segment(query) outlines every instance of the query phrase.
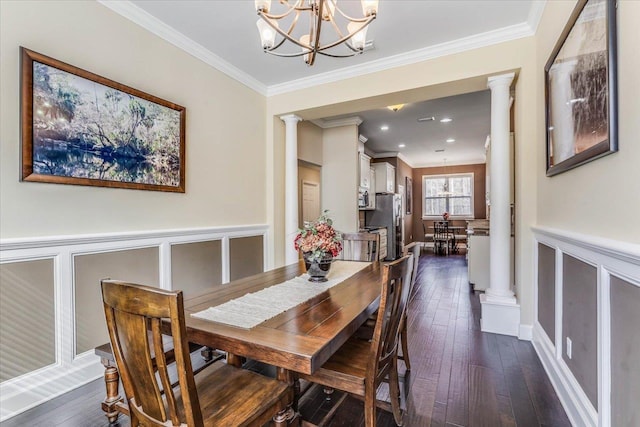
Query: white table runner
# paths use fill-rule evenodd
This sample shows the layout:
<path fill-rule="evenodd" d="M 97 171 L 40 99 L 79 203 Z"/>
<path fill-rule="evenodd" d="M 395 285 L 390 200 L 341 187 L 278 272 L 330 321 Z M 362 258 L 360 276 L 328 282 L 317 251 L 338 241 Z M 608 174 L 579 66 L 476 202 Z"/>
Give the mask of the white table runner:
<path fill-rule="evenodd" d="M 369 262 L 334 261 L 327 276 L 328 282 L 315 283 L 308 281 L 309 277 L 306 273 L 292 279 L 254 293 L 250 293 L 241 297 L 190 315 L 194 317 L 238 327 L 246 329 L 250 329 L 271 318 L 309 300 L 352 276 L 369 265 Z"/>

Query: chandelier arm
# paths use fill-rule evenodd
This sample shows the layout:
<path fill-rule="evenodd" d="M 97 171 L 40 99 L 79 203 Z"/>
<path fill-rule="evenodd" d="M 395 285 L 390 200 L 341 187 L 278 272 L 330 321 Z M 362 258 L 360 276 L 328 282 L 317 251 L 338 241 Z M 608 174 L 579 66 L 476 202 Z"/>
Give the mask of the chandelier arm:
<path fill-rule="evenodd" d="M 277 46 L 265 51 L 269 51 L 273 50 L 277 47 L 281 46 L 285 39 L 305 49 L 309 49 L 309 47 L 302 44 L 288 33 L 284 31 L 277 26 L 272 23 L 269 19 L 264 19 L 263 14 L 259 13 L 260 17 L 262 17 L 268 25 L 272 28 L 284 38 Z M 292 32 L 294 25 L 291 26 L 288 31 Z M 295 19 L 297 23 L 298 14 Z"/>
<path fill-rule="evenodd" d="M 355 34 L 356 33 L 352 33 L 347 35 L 336 41 L 328 44 L 317 49 L 319 51 L 329 49 L 347 41 L 351 39 Z M 366 22 L 362 27 L 363 28 L 369 24 L 374 18 L 375 20 L 375 15 L 370 15 L 370 16 Z"/>
<path fill-rule="evenodd" d="M 264 52 L 275 56 L 282 57 L 297 57 L 302 56 L 310 52 L 309 50 L 303 51 L 296 53 L 282 53 L 276 52 L 269 50 L 264 50 Z M 327 54 L 323 53 L 321 54 L 325 55 Z"/>
<path fill-rule="evenodd" d="M 257 10 L 257 14 L 264 17 L 275 20 L 279 20 L 286 17 L 296 10 L 297 14 L 301 11 L 306 11 L 311 10 L 311 6 L 305 7 L 299 5 L 303 4 L 304 0 L 298 0 L 295 5 L 292 6 L 287 3 L 289 2 L 280 2 L 283 4 L 289 9 L 283 13 L 278 15 L 265 12 L 261 10 Z"/>
<path fill-rule="evenodd" d="M 336 4 L 335 6 L 335 10 L 337 10 L 343 17 L 352 22 L 363 22 L 372 17 L 373 16 L 375 20 L 376 13 L 372 13 L 369 15 L 363 18 L 354 18 L 344 13 Z"/>
<path fill-rule="evenodd" d="M 317 53 L 321 55 L 330 57 L 339 58 L 343 58 L 352 57 L 361 53 L 363 53 L 362 52 L 358 50 L 354 51 L 354 52 L 346 54 L 337 54 L 329 53 L 322 51 L 318 51 Z"/>
<path fill-rule="evenodd" d="M 310 40 L 312 44 L 311 47 L 312 48 L 308 55 L 308 59 L 307 63 L 310 67 L 313 65 L 316 57 L 316 53 L 320 46 L 320 37 L 321 27 L 323 15 L 323 8 L 326 2 L 322 0 L 317 4 L 316 17 L 315 21 L 313 24 L 311 36 L 312 40 Z"/>
<path fill-rule="evenodd" d="M 344 43 L 350 50 L 354 52 L 354 54 L 350 54 L 345 56 L 332 56 L 335 57 L 349 57 L 362 52 L 362 51 L 353 47 L 349 40 L 346 40 Z M 334 30 L 339 36 L 341 38 L 345 37 L 339 27 L 331 15 L 329 20 L 334 28 Z M 362 28 L 364 28 L 365 24 Z M 326 55 L 329 56 L 331 55 Z"/>

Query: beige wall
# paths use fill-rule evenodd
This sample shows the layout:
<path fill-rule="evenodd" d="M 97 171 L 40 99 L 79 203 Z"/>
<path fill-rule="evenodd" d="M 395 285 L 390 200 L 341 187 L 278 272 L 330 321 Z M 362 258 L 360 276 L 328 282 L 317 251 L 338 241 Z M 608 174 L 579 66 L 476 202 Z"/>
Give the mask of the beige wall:
<path fill-rule="evenodd" d="M 28 1 L 3 1 L 1 5 L 0 28 L 0 83 L 2 95 L 0 102 L 0 202 L 1 207 L 0 230 L 2 238 L 140 230 L 265 223 L 267 219 L 265 189 L 265 98 L 96 2 Z M 178 194 L 133 190 L 18 182 L 19 172 L 19 46 L 23 46 L 186 107 L 186 194 Z"/>
<path fill-rule="evenodd" d="M 298 141 L 297 139 L 298 159 L 300 160 L 317 165 L 322 165 L 323 158 L 322 149 L 322 140 L 323 130 L 319 127 L 308 121 L 298 122 Z"/>
<path fill-rule="evenodd" d="M 298 181 L 299 185 L 298 198 L 298 226 L 301 227 L 303 226 L 302 214 L 302 195 L 303 181 L 316 182 L 320 187 L 320 192 L 322 191 L 321 174 L 321 167 L 299 161 L 298 168 Z M 322 200 L 320 200 L 320 207 L 322 207 Z"/>
<path fill-rule="evenodd" d="M 356 125 L 349 125 L 340 127 L 324 129 L 323 134 L 323 161 L 321 173 L 322 178 L 321 197 L 321 210 L 329 210 L 329 215 L 333 219 L 335 228 L 342 232 L 356 232 L 358 228 L 358 212 L 357 199 L 358 177 L 358 130 Z"/>
<path fill-rule="evenodd" d="M 545 132 L 538 132 L 536 144 L 539 148 L 537 154 L 538 198 L 541 202 L 537 206 L 538 224 L 559 229 L 636 243 L 640 242 L 640 223 L 637 219 L 640 209 L 640 169 L 637 164 L 640 157 L 640 146 L 637 142 L 640 134 L 640 85 L 637 80 L 640 67 L 640 57 L 638 53 L 638 23 L 640 19 L 640 1 L 622 0 L 618 2 L 618 34 L 619 152 L 594 161 L 553 177 L 545 177 Z M 539 91 L 543 90 L 543 68 L 574 6 L 574 1 L 548 2 L 537 34 L 537 84 Z M 544 129 L 544 97 L 538 97 L 536 108 L 537 116 L 536 129 Z"/>

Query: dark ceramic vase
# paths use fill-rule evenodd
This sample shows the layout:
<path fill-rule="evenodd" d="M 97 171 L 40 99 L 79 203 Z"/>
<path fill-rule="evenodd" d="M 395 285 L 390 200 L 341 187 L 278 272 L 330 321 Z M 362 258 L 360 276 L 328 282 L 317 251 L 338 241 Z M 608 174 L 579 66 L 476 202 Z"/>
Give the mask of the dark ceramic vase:
<path fill-rule="evenodd" d="M 306 269 L 309 276 L 310 276 L 308 280 L 312 282 L 325 282 L 328 280 L 326 277 L 330 269 L 333 258 L 329 255 L 325 257 L 319 261 L 309 261 L 307 255 L 303 254 Z"/>

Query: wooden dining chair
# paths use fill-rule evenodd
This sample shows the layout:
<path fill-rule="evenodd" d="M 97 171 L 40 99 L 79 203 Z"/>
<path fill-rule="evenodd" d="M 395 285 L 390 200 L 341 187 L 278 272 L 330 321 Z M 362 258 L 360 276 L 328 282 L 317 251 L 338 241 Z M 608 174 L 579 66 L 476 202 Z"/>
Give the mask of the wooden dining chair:
<path fill-rule="evenodd" d="M 359 233 L 342 233 L 343 245 L 343 249 L 339 257 L 339 259 L 351 261 L 366 261 L 370 262 L 374 261 L 378 261 L 379 257 L 380 235 L 377 233 L 372 233 L 363 232 Z"/>
<path fill-rule="evenodd" d="M 434 221 L 434 240 L 435 250 L 439 253 L 443 251 L 448 255 L 450 246 L 453 239 L 453 237 L 448 228 L 448 223 L 445 221 Z"/>
<path fill-rule="evenodd" d="M 188 347 L 183 306 L 183 296 L 181 291 L 169 291 L 151 287 L 104 279 L 101 283 L 104 309 L 111 343 L 120 373 L 127 401 L 132 426 L 166 427 L 171 426 L 191 427 L 212 426 L 261 426 L 271 420 L 278 426 L 285 426 L 287 421 L 286 406 L 291 397 L 291 390 L 285 383 L 225 364 L 213 364 L 194 378 Z M 162 340 L 161 325 L 169 319 L 179 384 L 174 387 L 170 380 Z"/>
<path fill-rule="evenodd" d="M 408 325 L 408 309 L 405 309 L 400 327 L 400 340 L 402 353 L 398 358 L 404 361 L 407 371 L 411 370 L 408 347 L 408 335 L 407 331 Z M 420 248 L 418 245 L 414 245 L 409 249 L 408 254 L 413 257 L 413 263 L 410 283 L 409 292 L 409 301 L 413 298 L 418 269 L 420 254 Z"/>
<path fill-rule="evenodd" d="M 322 367 L 312 374 L 299 374 L 299 378 L 331 388 L 341 390 L 364 399 L 365 427 L 372 427 L 376 426 L 376 405 L 389 410 L 389 405 L 376 399 L 377 387 L 387 378 L 389 383 L 390 408 L 397 425 L 402 425 L 402 412 L 399 399 L 400 393 L 397 366 L 397 355 L 399 330 L 409 296 L 413 257 L 408 255 L 382 266 L 381 294 L 377 320 L 372 338 L 369 342 L 352 336 Z"/>

